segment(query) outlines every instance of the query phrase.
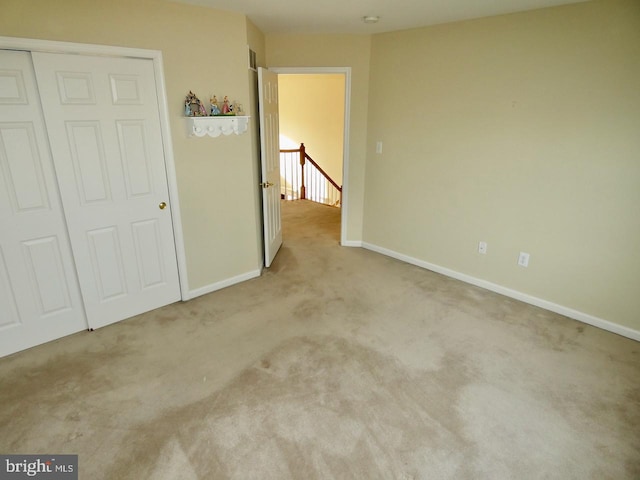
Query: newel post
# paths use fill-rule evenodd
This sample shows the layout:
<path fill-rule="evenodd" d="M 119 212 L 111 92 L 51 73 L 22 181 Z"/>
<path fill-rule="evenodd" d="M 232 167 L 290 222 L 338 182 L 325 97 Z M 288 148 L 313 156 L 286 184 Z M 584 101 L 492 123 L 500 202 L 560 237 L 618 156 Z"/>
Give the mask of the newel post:
<path fill-rule="evenodd" d="M 305 199 L 306 197 L 305 177 L 304 172 L 305 159 L 306 155 L 304 143 L 300 143 L 300 154 L 301 176 L 300 199 Z"/>

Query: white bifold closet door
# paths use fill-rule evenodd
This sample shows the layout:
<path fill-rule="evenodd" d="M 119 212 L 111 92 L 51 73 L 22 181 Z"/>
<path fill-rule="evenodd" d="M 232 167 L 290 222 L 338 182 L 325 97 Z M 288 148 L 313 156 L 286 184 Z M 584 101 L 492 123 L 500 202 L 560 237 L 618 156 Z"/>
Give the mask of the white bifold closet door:
<path fill-rule="evenodd" d="M 176 301 L 180 299 L 179 281 L 154 73 L 153 61 L 143 59 L 100 57 L 32 52 L 33 60 L 72 249 L 89 326 L 97 328 Z"/>
<path fill-rule="evenodd" d="M 76 276 L 43 119 L 30 54 L 26 52 L 0 51 L 0 355 L 6 355 L 88 328 Z"/>
<path fill-rule="evenodd" d="M 97 328 L 179 300 L 180 292 L 153 61 L 144 59 L 105 57 L 46 53 L 0 52 L 3 56 L 0 79 L 0 101 L 2 105 L 0 158 L 3 178 L 2 221 L 0 271 L 0 354 L 5 354 L 89 327 Z M 56 231 L 24 235 L 18 239 L 6 232 L 24 224 L 45 224 L 34 215 L 38 211 L 51 212 Z M 53 331 L 52 312 L 71 310 L 79 314 L 79 320 Z M 22 297 L 25 303 L 38 298 L 47 299 L 40 321 L 30 312 L 20 313 Z M 32 323 L 45 332 L 37 342 L 24 326 Z M 22 65 L 5 69 L 5 58 L 21 58 Z M 38 118 L 20 119 L 30 107 Z M 22 283 L 13 271 L 26 270 Z M 13 298 L 13 307 L 5 307 L 5 298 Z M 16 348 L 7 345 L 15 342 L 24 346 Z M 23 125 L 17 134 L 13 124 Z M 26 282 L 31 282 L 29 291 L 25 291 Z M 45 266 L 30 266 L 37 261 Z"/>

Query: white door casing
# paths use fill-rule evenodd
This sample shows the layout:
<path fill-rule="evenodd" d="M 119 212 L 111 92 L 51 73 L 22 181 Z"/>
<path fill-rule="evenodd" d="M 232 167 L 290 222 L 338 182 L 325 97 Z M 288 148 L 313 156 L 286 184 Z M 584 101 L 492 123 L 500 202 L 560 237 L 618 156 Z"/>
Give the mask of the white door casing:
<path fill-rule="evenodd" d="M 348 233 L 350 202 L 350 184 L 349 180 L 350 164 L 350 127 L 351 83 L 351 67 L 283 67 L 271 66 L 270 71 L 280 74 L 301 74 L 305 75 L 310 74 L 314 75 L 319 74 L 341 74 L 345 76 L 344 120 L 343 155 L 343 174 L 341 216 L 341 238 L 340 242 L 342 246 L 362 246 L 361 240 L 348 240 Z"/>
<path fill-rule="evenodd" d="M 97 328 L 176 301 L 180 299 L 179 281 L 156 92 L 153 65 L 151 60 L 33 52 L 32 55 L 72 248 L 88 321 L 90 328 Z"/>
<path fill-rule="evenodd" d="M 83 307 L 59 196 L 31 61 L 30 53 L 0 50 L 0 326 L 0 357 L 88 328 Z"/>
<path fill-rule="evenodd" d="M 263 68 L 258 68 L 261 151 L 262 190 L 263 204 L 264 233 L 265 267 L 269 267 L 282 244 L 282 231 L 280 205 L 280 173 L 279 150 L 279 123 L 278 100 L 278 75 Z"/>

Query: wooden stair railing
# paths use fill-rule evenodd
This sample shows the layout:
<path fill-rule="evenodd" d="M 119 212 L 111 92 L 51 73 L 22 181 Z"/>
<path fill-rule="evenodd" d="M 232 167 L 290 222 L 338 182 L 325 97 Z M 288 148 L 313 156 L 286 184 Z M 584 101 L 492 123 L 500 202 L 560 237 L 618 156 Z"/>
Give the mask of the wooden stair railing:
<path fill-rule="evenodd" d="M 303 142 L 298 149 L 280 149 L 281 173 L 281 197 L 288 200 L 305 199 L 333 206 L 341 206 L 342 200 L 342 186 L 338 185 L 306 152 Z"/>

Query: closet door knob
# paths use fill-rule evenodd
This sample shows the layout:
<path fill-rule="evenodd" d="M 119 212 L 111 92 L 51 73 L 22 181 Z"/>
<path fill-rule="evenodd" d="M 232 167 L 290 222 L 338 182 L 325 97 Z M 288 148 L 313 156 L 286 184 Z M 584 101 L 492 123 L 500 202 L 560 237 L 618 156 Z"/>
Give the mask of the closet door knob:
<path fill-rule="evenodd" d="M 165 209 L 167 204 L 165 202 L 161 202 L 159 205 L 159 207 L 161 210 Z"/>

